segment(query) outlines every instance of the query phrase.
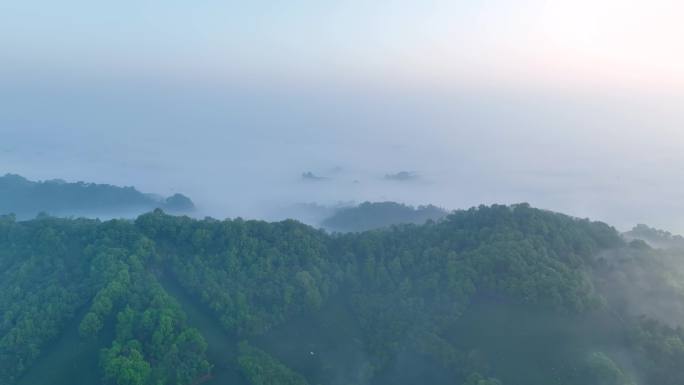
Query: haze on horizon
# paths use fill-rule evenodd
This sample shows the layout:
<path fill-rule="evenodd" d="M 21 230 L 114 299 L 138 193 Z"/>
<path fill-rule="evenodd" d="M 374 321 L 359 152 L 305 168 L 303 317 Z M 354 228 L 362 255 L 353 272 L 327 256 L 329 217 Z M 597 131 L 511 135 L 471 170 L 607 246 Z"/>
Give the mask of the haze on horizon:
<path fill-rule="evenodd" d="M 684 233 L 684 152 L 684 52 L 679 47 L 684 28 L 680 21 L 684 4 L 666 0 L 540 1 L 307 1 L 199 2 L 125 1 L 108 4 L 79 1 L 52 2 L 24 1 L 0 5 L 0 173 L 18 173 L 33 179 L 59 178 L 136 186 L 144 191 L 189 194 L 207 215 L 273 218 L 280 209 L 299 202 L 329 203 L 370 200 L 394 200 L 414 204 L 432 203 L 448 208 L 463 208 L 482 203 L 528 202 L 535 206 L 603 220 L 624 230 L 639 222 Z M 385 176 L 405 170 L 418 177 L 400 181 Z M 327 178 L 317 181 L 301 179 L 304 172 Z"/>

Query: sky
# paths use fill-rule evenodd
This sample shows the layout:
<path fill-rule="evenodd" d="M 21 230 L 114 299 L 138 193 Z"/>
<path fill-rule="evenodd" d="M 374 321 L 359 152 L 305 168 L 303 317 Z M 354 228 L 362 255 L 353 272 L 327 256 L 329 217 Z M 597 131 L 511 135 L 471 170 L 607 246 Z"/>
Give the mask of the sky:
<path fill-rule="evenodd" d="M 413 204 L 433 203 L 453 210 L 480 204 L 528 202 L 536 206 L 606 221 L 624 230 L 640 222 L 684 233 L 684 111 L 683 2 L 662 0 L 374 1 L 133 1 L 0 1 L 0 172 L 19 173 L 33 179 L 57 178 L 136 186 L 142 190 L 167 194 L 180 191 L 190 195 L 206 215 L 275 218 L 293 213 L 286 208 L 300 202 L 325 204 L 369 200 L 395 200 Z M 417 178 L 399 182 L 384 177 L 402 171 L 414 172 Z M 310 171 L 324 180 L 302 180 L 301 173 Z"/>

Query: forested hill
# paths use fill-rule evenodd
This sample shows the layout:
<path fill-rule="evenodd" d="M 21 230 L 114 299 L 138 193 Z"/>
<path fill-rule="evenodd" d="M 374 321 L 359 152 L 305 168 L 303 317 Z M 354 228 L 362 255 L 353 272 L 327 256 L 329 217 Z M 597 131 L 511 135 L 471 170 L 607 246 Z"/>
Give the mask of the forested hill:
<path fill-rule="evenodd" d="M 105 184 L 83 183 L 85 182 L 68 183 L 62 180 L 30 181 L 22 176 L 11 174 L 0 177 L 0 214 L 14 214 L 21 219 L 33 218 L 40 213 L 45 213 L 58 216 L 117 217 L 128 217 L 133 218 L 139 214 L 159 208 L 176 213 L 188 213 L 194 210 L 194 204 L 190 199 L 181 194 L 176 194 L 168 198 L 164 198 L 149 194 L 144 194 L 132 187 L 121 187 Z"/>
<path fill-rule="evenodd" d="M 421 225 L 404 225 L 364 232 L 332 235 L 294 221 L 197 220 L 166 215 L 159 210 L 140 216 L 136 221 L 39 218 L 21 223 L 10 216 L 0 218 L 0 385 L 172 384 L 177 385 L 215 384 L 380 385 L 390 384 L 525 385 L 680 385 L 684 354 L 684 332 L 677 314 L 632 306 L 657 292 L 666 308 L 682 302 L 681 272 L 673 267 L 678 257 L 635 242 L 628 244 L 609 226 L 521 205 L 483 207 L 455 212 L 442 220 Z M 75 364 L 64 357 L 87 357 Z"/>
<path fill-rule="evenodd" d="M 670 232 L 653 228 L 643 224 L 639 224 L 629 231 L 622 234 L 628 240 L 638 239 L 642 240 L 654 247 L 666 249 L 675 249 L 684 250 L 684 237 L 670 233 Z"/>
<path fill-rule="evenodd" d="M 388 202 L 364 202 L 357 206 L 339 208 L 330 216 L 321 223 L 322 227 L 332 231 L 343 232 L 357 232 L 387 227 L 398 224 L 422 224 L 429 220 L 437 220 L 449 215 L 447 211 L 433 205 L 420 206 L 416 207 L 394 202 L 386 201 Z"/>

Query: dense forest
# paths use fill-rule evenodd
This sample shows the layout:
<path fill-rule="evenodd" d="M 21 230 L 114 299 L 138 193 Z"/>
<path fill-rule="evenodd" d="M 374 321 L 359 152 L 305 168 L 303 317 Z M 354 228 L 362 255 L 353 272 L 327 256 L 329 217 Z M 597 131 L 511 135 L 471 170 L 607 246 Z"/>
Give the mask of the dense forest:
<path fill-rule="evenodd" d="M 356 206 L 337 208 L 333 214 L 323 220 L 321 226 L 326 229 L 338 232 L 357 232 L 387 227 L 391 225 L 402 224 L 422 224 L 430 220 L 436 220 L 445 217 L 449 212 L 433 205 L 428 205 L 415 207 L 395 202 L 365 202 Z"/>
<path fill-rule="evenodd" d="M 421 224 L 394 225 L 374 230 L 332 234 L 291 220 L 273 223 L 240 219 L 222 220 L 170 216 L 159 209 L 130 220 L 63 219 L 46 216 L 23 222 L 10 215 L 0 217 L 0 385 L 28 384 L 179 385 L 217 384 L 376 385 L 394 384 L 515 385 L 681 385 L 684 360 L 684 270 L 677 249 L 656 249 L 636 237 L 627 240 L 609 225 L 520 205 L 483 206 L 454 212 L 443 218 Z M 81 354 L 87 358 L 75 365 L 61 362 L 62 357 Z"/>
<path fill-rule="evenodd" d="M 105 184 L 84 183 L 84 182 L 69 183 L 59 179 L 43 181 L 31 181 L 21 176 L 13 174 L 0 175 L 0 214 L 14 214 L 20 219 L 31 219 L 41 213 L 45 213 L 56 216 L 81 216 L 110 218 L 123 216 L 133 218 L 142 213 L 158 208 L 174 213 L 188 213 L 194 210 L 194 204 L 189 198 L 181 194 L 175 194 L 167 198 L 163 198 L 152 194 L 145 194 L 132 187 L 121 187 Z"/>

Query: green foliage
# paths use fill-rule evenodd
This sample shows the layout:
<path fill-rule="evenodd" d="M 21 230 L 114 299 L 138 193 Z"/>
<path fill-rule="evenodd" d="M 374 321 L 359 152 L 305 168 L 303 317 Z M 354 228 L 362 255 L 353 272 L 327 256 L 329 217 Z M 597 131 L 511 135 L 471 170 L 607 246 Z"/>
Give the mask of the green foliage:
<path fill-rule="evenodd" d="M 250 335 L 262 333 L 293 315 L 305 309 L 314 309 L 320 306 L 334 288 L 335 266 L 327 260 L 326 234 L 294 221 L 286 221 L 272 224 L 258 221 L 227 220 L 221 222 L 213 220 L 197 221 L 181 217 L 171 217 L 156 212 L 139 217 L 136 223 L 144 233 L 155 239 L 169 260 L 173 273 L 185 288 L 192 292 L 215 312 L 227 330 L 240 334 Z"/>
<path fill-rule="evenodd" d="M 150 384 L 151 369 L 149 363 L 144 359 L 140 345 L 136 340 L 132 340 L 122 346 L 116 341 L 112 347 L 103 353 L 104 370 L 106 382 L 117 385 L 143 385 Z"/>
<path fill-rule="evenodd" d="M 20 223 L 13 216 L 0 216 L 0 385 L 14 384 L 70 324 L 87 342 L 103 341 L 100 368 L 104 384 L 188 385 L 211 376 L 212 365 L 207 358 L 209 346 L 201 331 L 190 326 L 182 308 L 161 286 L 157 277 L 172 278 L 236 339 L 247 339 L 253 344 L 241 343 L 235 356 L 226 358 L 253 384 L 305 384 L 304 374 L 310 382 L 336 384 L 337 378 L 355 378 L 361 385 L 374 381 L 404 385 L 418 381 L 408 375 L 418 373 L 426 383 L 493 385 L 504 383 L 583 385 L 633 385 L 624 367 L 636 368 L 645 384 L 680 385 L 679 371 L 684 360 L 684 331 L 647 318 L 640 319 L 627 299 L 614 294 L 633 288 L 679 300 L 682 296 L 680 272 L 671 268 L 675 256 L 637 244 L 626 244 L 615 230 L 606 225 L 520 205 L 486 206 L 455 212 L 441 220 L 420 225 L 406 224 L 372 231 L 332 235 L 294 221 L 197 220 L 166 215 L 160 210 L 140 216 L 135 222 L 42 218 Z M 341 376 L 332 367 L 336 359 L 322 358 L 300 342 L 301 336 L 277 334 L 280 329 L 298 324 L 312 342 L 339 332 L 351 341 L 346 346 L 361 357 L 349 368 L 363 375 Z M 303 359 L 277 353 L 263 342 L 280 335 L 272 346 L 293 344 Z M 315 328 L 305 322 L 332 310 L 344 312 L 344 317 L 328 317 Z M 650 308 L 649 316 L 662 315 Z M 339 352 L 320 352 L 332 357 Z"/>
<path fill-rule="evenodd" d="M 148 377 L 164 384 L 186 385 L 209 371 L 210 367 L 204 356 L 206 344 L 199 334 L 185 326 L 182 311 L 161 288 L 145 265 L 153 260 L 154 249 L 150 240 L 144 238 L 130 221 L 114 221 L 68 220 L 46 217 L 29 222 L 16 222 L 8 217 L 0 222 L 0 311 L 0 384 L 12 383 L 24 373 L 47 345 L 58 336 L 69 322 L 80 322 L 79 331 L 84 338 L 93 338 L 109 323 L 117 322 L 117 339 L 103 357 L 103 368 L 108 382 L 116 384 L 148 384 Z M 78 309 L 89 308 L 81 320 L 74 319 Z"/>
<path fill-rule="evenodd" d="M 239 348 L 238 366 L 251 385 L 307 385 L 307 381 L 300 375 L 270 356 L 265 352 L 251 346 L 246 342 L 241 342 Z"/>
<path fill-rule="evenodd" d="M 108 383 L 115 384 L 130 383 L 130 378 L 143 379 L 154 384 L 177 385 L 187 385 L 210 372 L 211 366 L 206 358 L 207 343 L 198 331 L 187 326 L 185 316 L 177 303 L 161 287 L 154 276 L 148 273 L 135 255 L 129 258 L 129 274 L 117 274 L 112 281 L 103 288 L 108 293 L 114 293 L 119 310 L 116 320 L 116 339 L 111 348 L 103 350 L 102 364 Z M 130 346 L 135 343 L 135 365 L 131 367 L 119 365 L 122 351 L 126 352 L 124 363 L 131 361 L 129 350 L 122 350 L 120 346 Z M 130 285 L 126 287 L 122 286 L 121 277 Z M 95 300 L 93 307 L 97 304 L 98 298 L 103 291 L 99 292 Z M 126 370 L 117 371 L 110 368 L 122 368 Z M 134 370 L 140 370 L 138 374 L 133 374 Z"/>
<path fill-rule="evenodd" d="M 681 326 L 674 328 L 653 319 L 642 317 L 631 326 L 629 337 L 629 349 L 643 353 L 635 365 L 644 378 L 644 383 L 649 384 L 676 385 L 682 383 L 681 369 L 684 362 L 684 330 Z"/>
<path fill-rule="evenodd" d="M 63 220 L 46 218 L 26 223 L 16 222 L 11 218 L 5 217 L 0 222 L 0 384 L 11 383 L 27 370 L 40 353 L 43 346 L 56 337 L 65 326 L 74 316 L 77 310 L 86 303 L 92 291 L 87 283 L 88 263 L 94 251 L 106 248 L 98 245 L 88 249 L 82 239 L 93 237 L 98 231 L 98 222 L 85 220 Z"/>
<path fill-rule="evenodd" d="M 586 369 L 591 380 L 590 380 L 592 384 L 601 385 L 634 385 L 634 383 L 622 370 L 618 365 L 605 354 L 601 352 L 592 352 L 587 359 L 587 365 Z"/>

